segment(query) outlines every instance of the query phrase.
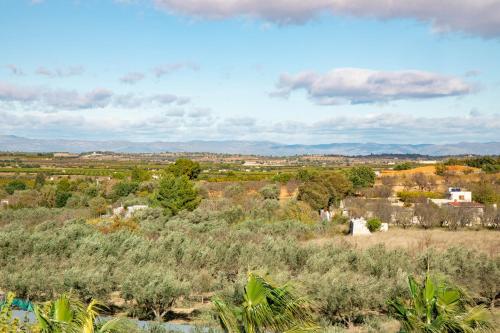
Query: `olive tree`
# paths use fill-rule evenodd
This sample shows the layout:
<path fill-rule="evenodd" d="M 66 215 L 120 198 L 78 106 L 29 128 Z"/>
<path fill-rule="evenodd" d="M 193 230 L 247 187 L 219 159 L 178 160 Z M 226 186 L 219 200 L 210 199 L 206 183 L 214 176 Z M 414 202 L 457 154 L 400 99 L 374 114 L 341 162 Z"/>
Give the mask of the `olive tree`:
<path fill-rule="evenodd" d="M 124 282 L 122 287 L 123 295 L 127 300 L 135 301 L 137 309 L 143 315 L 153 314 L 156 321 L 161 321 L 171 308 L 179 297 L 187 294 L 188 290 L 188 284 L 182 281 L 178 278 L 173 270 L 164 269 L 159 265 L 150 264 L 139 268 L 129 273 Z"/>

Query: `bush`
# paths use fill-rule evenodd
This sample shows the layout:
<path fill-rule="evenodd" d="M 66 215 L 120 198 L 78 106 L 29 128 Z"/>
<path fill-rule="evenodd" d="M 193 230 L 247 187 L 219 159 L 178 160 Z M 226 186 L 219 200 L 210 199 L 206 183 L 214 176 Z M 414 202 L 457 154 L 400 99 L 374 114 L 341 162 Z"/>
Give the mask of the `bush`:
<path fill-rule="evenodd" d="M 375 232 L 379 230 L 381 226 L 382 223 L 380 219 L 376 218 L 372 218 L 367 221 L 367 227 L 370 231 L 371 232 Z"/>
<path fill-rule="evenodd" d="M 280 193 L 280 189 L 275 185 L 266 185 L 259 190 L 259 192 L 265 200 L 266 199 L 271 199 L 278 200 L 279 198 Z"/>
<path fill-rule="evenodd" d="M 160 180 L 159 188 L 153 197 L 153 201 L 165 209 L 166 215 L 175 215 L 182 210 L 187 210 L 192 211 L 199 205 L 201 198 L 198 194 L 193 184 L 187 176 L 176 177 L 171 174 L 167 174 Z"/>
<path fill-rule="evenodd" d="M 114 185 L 112 189 L 112 194 L 115 199 L 117 199 L 121 197 L 125 197 L 132 193 L 134 193 L 137 191 L 139 184 L 136 182 L 131 182 L 123 181 Z"/>
<path fill-rule="evenodd" d="M 14 180 L 10 182 L 5 186 L 5 190 L 8 194 L 12 195 L 15 191 L 22 190 L 26 190 L 27 188 L 27 184 L 22 181 L 18 180 Z"/>
<path fill-rule="evenodd" d="M 439 192 L 425 191 L 401 191 L 396 193 L 400 200 L 406 203 L 421 203 L 427 201 L 426 199 L 437 199 L 442 198 L 445 196 L 443 194 Z"/>

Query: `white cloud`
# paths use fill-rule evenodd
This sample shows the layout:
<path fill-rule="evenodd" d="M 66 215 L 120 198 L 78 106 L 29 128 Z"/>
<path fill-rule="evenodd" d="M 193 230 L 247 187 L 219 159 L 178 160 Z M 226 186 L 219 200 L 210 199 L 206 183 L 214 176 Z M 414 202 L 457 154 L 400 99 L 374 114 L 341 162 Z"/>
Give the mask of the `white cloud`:
<path fill-rule="evenodd" d="M 185 105 L 191 102 L 189 98 L 166 93 L 142 96 L 131 93 L 127 94 L 117 94 L 110 90 L 103 88 L 97 88 L 87 92 L 79 92 L 74 90 L 54 89 L 50 89 L 43 87 L 29 87 L 16 85 L 0 81 L 0 102 L 11 103 L 16 103 L 32 110 L 34 105 L 38 106 L 38 109 L 43 109 L 51 112 L 68 110 L 97 109 L 113 106 L 129 109 L 145 106 L 153 106 L 160 107 L 173 104 L 180 105 Z"/>
<path fill-rule="evenodd" d="M 197 64 L 186 62 L 188 63 L 175 63 L 159 65 L 153 68 L 152 70 L 154 74 L 157 78 L 167 75 L 180 70 L 187 69 L 194 71 L 195 71 L 199 70 L 199 66 Z"/>
<path fill-rule="evenodd" d="M 323 14 L 372 18 L 383 20 L 408 18 L 432 24 L 435 31 L 460 31 L 468 34 L 486 37 L 500 37 L 500 0 L 404 0 L 299 0 L 158 0 L 153 0 L 156 6 L 167 11 L 206 18 L 216 19 L 241 16 L 261 19 L 280 24 L 301 23 Z"/>
<path fill-rule="evenodd" d="M 130 84 L 134 84 L 144 79 L 145 78 L 145 74 L 138 72 L 131 72 L 120 78 L 120 81 L 123 83 Z"/>
<path fill-rule="evenodd" d="M 13 111 L 0 111 L 0 133 L 6 133 L 36 137 L 60 136 L 82 139 L 88 138 L 108 140 L 112 138 L 120 139 L 151 140 L 177 140 L 181 141 L 198 140 L 268 140 L 285 143 L 373 142 L 388 143 L 447 143 L 470 141 L 474 142 L 498 141 L 498 133 L 500 129 L 500 114 L 479 114 L 449 117 L 420 117 L 395 113 L 382 113 L 355 116 L 349 115 L 319 119 L 314 122 L 300 122 L 294 121 L 272 122 L 250 118 L 220 118 L 208 113 L 200 114 L 200 117 L 190 117 L 189 113 L 194 110 L 182 110 L 174 108 L 170 111 L 144 115 L 139 119 L 132 116 L 117 117 L 112 114 L 104 114 L 97 112 L 84 113 L 64 112 L 46 113 L 31 111 L 21 113 Z"/>
<path fill-rule="evenodd" d="M 39 75 L 48 77 L 53 78 L 61 78 L 66 77 L 77 76 L 82 75 L 85 71 L 84 67 L 82 66 L 72 66 L 64 68 L 53 68 L 53 69 L 41 66 L 42 67 L 38 67 L 35 73 Z"/>
<path fill-rule="evenodd" d="M 73 90 L 53 90 L 40 87 L 24 87 L 0 82 L 0 101 L 7 102 L 16 102 L 26 105 L 36 103 L 56 109 L 67 109 L 72 110 L 96 108 L 102 108 L 107 106 L 111 102 L 112 92 L 106 89 L 98 88 L 83 94 Z"/>
<path fill-rule="evenodd" d="M 328 105 L 346 103 L 356 104 L 382 102 L 406 99 L 423 99 L 470 94 L 474 88 L 459 78 L 428 72 L 412 70 L 398 71 L 379 71 L 355 68 L 339 68 L 323 74 L 312 72 L 303 72 L 291 75 L 285 74 L 281 76 L 277 85 L 278 90 L 271 95 L 285 97 L 295 90 L 305 90 L 309 98 L 319 105 Z"/>

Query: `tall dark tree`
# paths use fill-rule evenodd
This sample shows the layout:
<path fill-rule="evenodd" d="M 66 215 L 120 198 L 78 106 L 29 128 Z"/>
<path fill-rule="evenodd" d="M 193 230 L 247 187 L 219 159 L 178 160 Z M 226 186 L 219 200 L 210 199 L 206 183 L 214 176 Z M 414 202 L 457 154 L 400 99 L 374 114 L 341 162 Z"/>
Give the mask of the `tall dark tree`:
<path fill-rule="evenodd" d="M 167 171 L 171 173 L 177 177 L 183 176 L 187 176 L 191 180 L 196 179 L 201 172 L 201 168 L 200 164 L 189 159 L 181 158 L 177 159 L 175 163 L 168 166 Z"/>

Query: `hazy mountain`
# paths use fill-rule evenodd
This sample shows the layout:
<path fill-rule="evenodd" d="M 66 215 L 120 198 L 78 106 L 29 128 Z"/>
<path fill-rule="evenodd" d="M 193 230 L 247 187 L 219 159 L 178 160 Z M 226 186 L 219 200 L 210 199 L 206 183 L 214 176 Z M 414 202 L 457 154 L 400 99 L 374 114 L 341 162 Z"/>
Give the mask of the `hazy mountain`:
<path fill-rule="evenodd" d="M 500 142 L 476 143 L 464 142 L 453 144 L 418 144 L 414 145 L 406 144 L 353 143 L 337 143 L 310 145 L 295 144 L 289 145 L 265 141 L 200 141 L 178 142 L 164 142 L 160 141 L 150 142 L 108 141 L 64 140 L 31 139 L 9 135 L 0 135 L 0 151 L 45 152 L 68 152 L 77 153 L 93 151 L 109 151 L 125 153 L 179 152 L 210 152 L 215 153 L 273 155 L 321 154 L 358 155 L 381 154 L 412 154 L 433 155 L 437 156 L 444 155 L 476 154 L 480 155 L 500 154 Z"/>

